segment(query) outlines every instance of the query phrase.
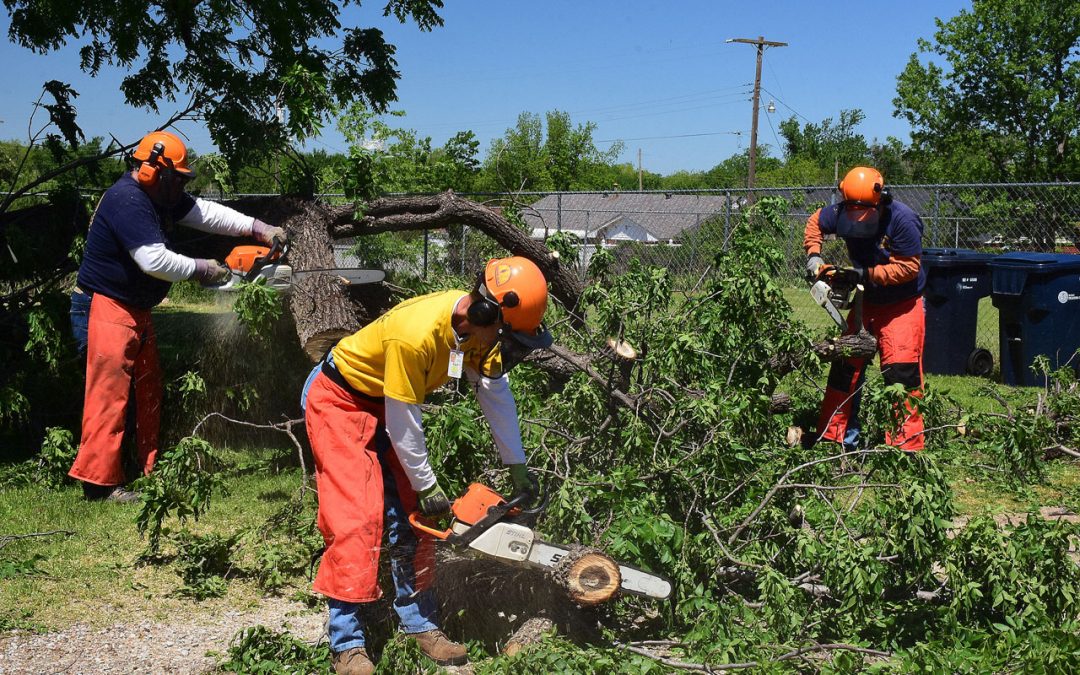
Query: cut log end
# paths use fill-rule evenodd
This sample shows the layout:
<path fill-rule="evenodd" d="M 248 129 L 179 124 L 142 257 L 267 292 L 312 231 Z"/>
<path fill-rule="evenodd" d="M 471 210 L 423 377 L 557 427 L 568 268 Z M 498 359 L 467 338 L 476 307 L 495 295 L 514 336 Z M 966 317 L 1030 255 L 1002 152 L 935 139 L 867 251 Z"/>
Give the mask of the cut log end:
<path fill-rule="evenodd" d="M 615 356 L 621 359 L 631 361 L 638 357 L 638 351 L 631 345 L 628 342 L 609 337 L 607 340 L 607 346 Z"/>
<path fill-rule="evenodd" d="M 617 563 L 608 556 L 598 551 L 585 548 L 576 548 L 562 559 L 553 573 L 554 580 L 563 588 L 571 600 L 581 606 L 594 606 L 608 601 L 616 594 L 621 584 L 621 574 Z"/>
<path fill-rule="evenodd" d="M 345 330 L 329 330 L 317 334 L 308 339 L 304 346 L 304 350 L 313 363 L 320 361 L 333 346 L 341 339 L 351 333 Z"/>
<path fill-rule="evenodd" d="M 554 632 L 555 628 L 554 622 L 549 618 L 534 617 L 524 622 L 520 628 L 511 636 L 503 650 L 505 656 L 512 657 L 528 646 L 541 642 L 545 636 Z"/>

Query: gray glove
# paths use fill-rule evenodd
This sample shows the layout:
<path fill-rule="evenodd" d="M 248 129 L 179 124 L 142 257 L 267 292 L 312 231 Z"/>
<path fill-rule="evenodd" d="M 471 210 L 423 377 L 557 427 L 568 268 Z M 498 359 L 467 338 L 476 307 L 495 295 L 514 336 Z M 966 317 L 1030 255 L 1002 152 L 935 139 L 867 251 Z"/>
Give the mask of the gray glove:
<path fill-rule="evenodd" d="M 419 510 L 422 515 L 429 517 L 436 517 L 447 515 L 450 511 L 450 503 L 445 493 L 437 482 L 427 488 L 419 492 Z"/>
<path fill-rule="evenodd" d="M 191 278 L 205 285 L 211 286 L 224 284 L 229 278 L 231 273 L 229 269 L 217 261 L 212 259 L 195 259 L 196 266 L 195 271 Z"/>
<path fill-rule="evenodd" d="M 255 218 L 252 229 L 252 236 L 267 245 L 271 246 L 275 243 L 285 244 L 287 240 L 287 236 L 285 230 L 280 227 L 272 226 Z"/>
<path fill-rule="evenodd" d="M 825 264 L 823 258 L 819 255 L 816 254 L 808 256 L 806 263 L 806 280 L 814 280 L 817 276 L 820 267 Z"/>

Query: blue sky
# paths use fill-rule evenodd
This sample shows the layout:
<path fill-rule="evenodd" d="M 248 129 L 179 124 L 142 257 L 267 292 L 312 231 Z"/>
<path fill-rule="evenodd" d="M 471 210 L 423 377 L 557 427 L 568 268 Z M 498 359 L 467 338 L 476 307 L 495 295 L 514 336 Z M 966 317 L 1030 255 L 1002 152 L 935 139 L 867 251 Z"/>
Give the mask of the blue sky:
<path fill-rule="evenodd" d="M 379 26 L 399 49 L 399 101 L 392 107 L 407 114 L 391 124 L 415 130 L 440 145 L 461 129 L 475 131 L 483 152 L 524 112 L 566 111 L 575 123 L 596 122 L 594 137 L 604 149 L 616 138 L 626 141 L 622 160 L 636 164 L 639 149 L 646 170 L 667 174 L 680 169 L 705 170 L 748 147 L 756 48 L 746 44 L 725 44 L 725 38 L 764 38 L 790 44 L 765 50 L 758 143 L 771 146 L 776 155 L 779 122 L 795 114 L 802 122 L 836 118 L 842 109 L 861 108 L 867 115 L 859 130 L 869 139 L 896 136 L 907 142 L 909 127 L 892 115 L 896 78 L 921 38 L 933 38 L 935 18 L 949 19 L 971 3 L 957 0 L 912 0 L 901 5 L 850 1 L 799 2 L 792 0 L 755 3 L 695 0 L 661 2 L 562 0 L 446 0 L 443 27 L 428 33 L 381 16 L 381 2 L 347 9 L 343 23 Z M 129 143 L 167 117 L 171 109 L 164 107 L 161 116 L 126 106 L 118 86 L 122 73 L 109 70 L 93 80 L 78 70 L 77 48 L 41 57 L 6 41 L 0 44 L 0 60 L 6 72 L 0 86 L 0 138 L 25 140 L 33 103 L 46 79 L 69 81 L 78 92 L 79 121 L 88 136 L 112 134 Z M 179 127 L 199 153 L 213 149 L 205 129 L 192 122 Z M 343 151 L 345 143 L 331 123 L 314 146 Z M 776 113 L 763 110 L 773 100 Z M 6 35 L 7 13 L 0 17 Z"/>

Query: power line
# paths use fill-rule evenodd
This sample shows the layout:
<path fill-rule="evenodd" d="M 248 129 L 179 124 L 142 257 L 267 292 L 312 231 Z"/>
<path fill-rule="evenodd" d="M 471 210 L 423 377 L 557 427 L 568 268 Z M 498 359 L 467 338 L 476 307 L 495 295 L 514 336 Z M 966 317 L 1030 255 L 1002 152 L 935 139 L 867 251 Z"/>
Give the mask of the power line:
<path fill-rule="evenodd" d="M 763 92 L 764 91 L 774 98 L 775 100 L 808 123 L 812 123 L 810 120 L 786 103 L 781 98 L 765 88 L 766 87 L 762 87 Z"/>
<path fill-rule="evenodd" d="M 654 140 L 661 139 L 671 139 L 721 135 L 732 135 L 741 136 L 745 131 L 722 131 L 720 132 L 709 132 L 686 134 L 657 136 L 611 139 L 597 140 L 596 143 L 606 143 L 622 141 Z"/>

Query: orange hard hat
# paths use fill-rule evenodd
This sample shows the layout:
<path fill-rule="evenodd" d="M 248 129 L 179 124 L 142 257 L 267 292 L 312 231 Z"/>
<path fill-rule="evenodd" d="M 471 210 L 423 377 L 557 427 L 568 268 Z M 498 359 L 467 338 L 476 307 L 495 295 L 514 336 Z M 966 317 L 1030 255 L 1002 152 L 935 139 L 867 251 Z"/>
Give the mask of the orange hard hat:
<path fill-rule="evenodd" d="M 880 172 L 874 168 L 862 166 L 856 166 L 849 171 L 839 185 L 839 189 L 845 202 L 861 206 L 877 206 L 881 198 L 884 187 L 884 180 Z"/>
<path fill-rule="evenodd" d="M 140 162 L 148 162 L 153 155 L 155 158 L 154 165 L 171 169 L 189 178 L 194 178 L 195 174 L 188 165 L 188 156 L 187 149 L 183 141 L 176 135 L 167 131 L 153 131 L 142 138 L 132 156 L 136 160 Z M 159 143 L 162 149 L 155 155 L 154 149 Z"/>
<path fill-rule="evenodd" d="M 519 256 L 488 260 L 484 273 L 484 285 L 487 295 L 499 305 L 503 320 L 514 333 L 525 335 L 537 335 L 542 332 L 542 320 L 546 310 L 548 297 L 547 282 L 539 267 L 529 259 Z"/>

